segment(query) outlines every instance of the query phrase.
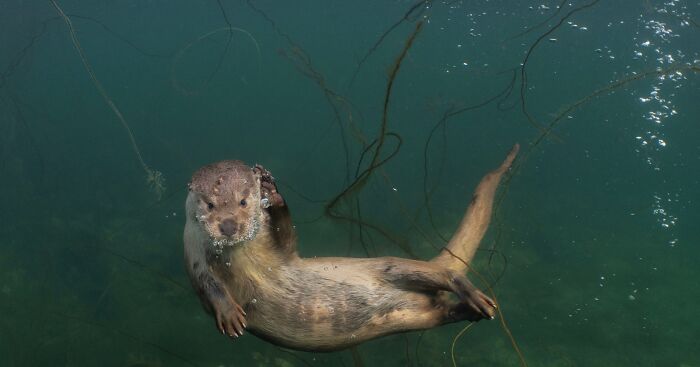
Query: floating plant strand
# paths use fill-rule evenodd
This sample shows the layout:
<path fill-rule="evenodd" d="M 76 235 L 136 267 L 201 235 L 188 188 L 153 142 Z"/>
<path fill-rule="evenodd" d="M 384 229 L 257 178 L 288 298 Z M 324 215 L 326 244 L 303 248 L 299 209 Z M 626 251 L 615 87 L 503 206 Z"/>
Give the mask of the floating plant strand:
<path fill-rule="evenodd" d="M 159 200 L 165 190 L 164 178 L 161 172 L 150 168 L 145 162 L 138 147 L 133 134 L 129 126 L 121 112 L 113 101 L 109 96 L 101 83 L 97 78 L 92 67 L 89 63 L 77 38 L 74 28 L 70 19 L 64 12 L 55 0 L 49 0 L 66 24 L 69 30 L 72 42 L 80 57 L 82 62 L 94 85 L 104 100 L 112 110 L 127 133 L 131 143 L 134 152 L 147 176 L 146 180 L 148 185 L 156 194 Z"/>
<path fill-rule="evenodd" d="M 255 47 L 258 60 L 257 67 L 260 72 L 261 51 L 259 44 L 253 35 L 245 29 L 230 26 L 226 26 L 213 30 L 202 35 L 191 41 L 179 50 L 176 53 L 171 64 L 170 73 L 171 84 L 175 90 L 184 95 L 189 96 L 196 95 L 202 91 L 218 71 L 222 63 L 223 57 L 219 59 L 216 67 L 211 73 L 204 84 L 193 90 L 190 90 L 183 86 L 178 79 L 176 73 L 176 69 L 181 59 L 191 48 L 204 40 L 209 38 L 216 34 L 223 32 L 227 32 L 231 38 L 234 31 L 245 35 L 252 43 Z M 223 55 L 224 55 L 229 46 L 227 41 L 227 45 Z"/>

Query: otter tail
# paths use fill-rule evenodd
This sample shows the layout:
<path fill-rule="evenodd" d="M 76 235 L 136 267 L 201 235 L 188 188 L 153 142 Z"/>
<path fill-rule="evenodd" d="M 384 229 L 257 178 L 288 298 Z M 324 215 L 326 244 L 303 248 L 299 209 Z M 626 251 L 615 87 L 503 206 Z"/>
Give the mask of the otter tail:
<path fill-rule="evenodd" d="M 510 168 L 519 150 L 519 145 L 515 144 L 500 167 L 484 176 L 476 188 L 470 204 L 459 226 L 448 243 L 438 256 L 430 261 L 438 264 L 442 267 L 464 272 L 471 261 L 487 230 L 491 219 L 495 193 L 503 174 Z"/>

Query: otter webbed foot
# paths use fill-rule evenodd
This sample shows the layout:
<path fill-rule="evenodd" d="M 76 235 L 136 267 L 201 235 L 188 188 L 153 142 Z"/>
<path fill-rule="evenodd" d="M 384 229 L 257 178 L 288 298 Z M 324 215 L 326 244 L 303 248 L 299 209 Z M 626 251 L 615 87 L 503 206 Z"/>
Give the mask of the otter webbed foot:
<path fill-rule="evenodd" d="M 213 305 L 213 309 L 217 327 L 222 333 L 236 338 L 243 335 L 243 331 L 246 327 L 246 320 L 245 318 L 246 314 L 240 305 L 233 301 L 229 301 L 227 302 L 218 302 Z"/>
<path fill-rule="evenodd" d="M 457 313 L 461 315 L 460 320 L 467 320 L 494 319 L 496 303 L 474 286 L 465 275 L 453 271 L 441 269 L 438 264 L 422 261 L 393 258 L 386 258 L 379 270 L 383 279 L 403 289 L 432 292 L 439 291 L 446 291 L 455 294 L 459 300 L 460 306 Z"/>
<path fill-rule="evenodd" d="M 478 321 L 482 319 L 494 319 L 497 306 L 493 300 L 478 289 L 465 277 L 457 277 L 452 280 L 454 294 L 456 293 L 460 301 L 455 307 L 453 311 L 464 319 L 471 321 Z"/>

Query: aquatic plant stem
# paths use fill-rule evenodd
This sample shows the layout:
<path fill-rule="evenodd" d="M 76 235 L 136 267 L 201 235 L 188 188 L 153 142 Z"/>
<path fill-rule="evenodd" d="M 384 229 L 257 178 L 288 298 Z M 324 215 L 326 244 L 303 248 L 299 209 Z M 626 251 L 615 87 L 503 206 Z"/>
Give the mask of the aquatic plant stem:
<path fill-rule="evenodd" d="M 138 147 L 133 134 L 129 126 L 121 112 L 113 101 L 109 96 L 101 83 L 97 78 L 92 67 L 88 61 L 82 48 L 77 38 L 72 22 L 55 0 L 49 0 L 62 18 L 68 27 L 72 42 L 80 57 L 82 62 L 94 85 L 97 89 L 99 93 L 118 119 L 125 130 L 130 140 L 134 152 L 147 176 L 147 182 L 155 192 L 159 200 L 165 189 L 162 173 L 149 167 L 145 162 Z"/>
<path fill-rule="evenodd" d="M 527 75 L 526 68 L 531 55 L 535 48 L 539 45 L 542 40 L 555 31 L 569 18 L 576 13 L 591 7 L 598 3 L 601 0 L 594 0 L 589 3 L 585 4 L 573 9 L 560 19 L 559 22 L 547 31 L 540 35 L 528 50 L 521 64 L 520 72 L 521 78 L 521 86 L 520 90 L 521 108 L 522 112 L 526 117 L 530 124 L 541 131 L 544 131 L 544 127 L 533 117 L 527 109 L 526 101 L 527 79 Z"/>
<path fill-rule="evenodd" d="M 544 20 L 536 25 L 532 26 L 521 32 L 515 35 L 510 37 L 503 42 L 508 41 L 518 38 L 527 34 L 537 29 L 546 24 L 560 13 L 564 6 L 569 0 L 563 0 L 557 7 L 556 11 Z"/>
<path fill-rule="evenodd" d="M 394 83 L 402 62 L 422 28 L 424 22 L 418 22 L 415 29 L 406 42 L 404 47 L 391 68 L 383 102 L 383 110 L 379 134 L 376 140 L 376 146 L 370 162 L 367 168 L 349 185 L 339 194 L 329 202 L 326 208 L 326 214 L 331 217 L 339 218 L 343 218 L 333 213 L 333 209 L 343 197 L 362 187 L 370 176 L 372 172 L 387 160 L 379 161 L 381 153 L 381 149 L 384 145 L 387 134 L 388 116 L 388 108 Z"/>
<path fill-rule="evenodd" d="M 229 20 L 225 10 L 221 1 L 222 0 L 217 0 L 218 6 L 229 29 L 227 40 L 224 49 L 221 54 L 217 63 L 217 65 L 208 78 L 205 84 L 208 84 L 213 79 L 214 75 L 218 72 L 229 49 L 233 36 L 233 26 Z"/>
<path fill-rule="evenodd" d="M 521 366 L 526 367 L 528 366 L 523 354 L 521 350 L 505 320 L 501 307 L 496 307 L 496 310 L 499 316 L 501 325 L 503 329 L 506 333 L 519 359 Z M 484 276 L 471 267 L 466 261 L 446 247 L 442 248 L 466 266 L 468 271 L 470 271 L 476 275 L 487 287 L 487 292 L 489 295 L 497 305 L 499 304 L 498 300 L 492 287 Z M 459 338 L 466 328 L 456 336 L 453 341 L 453 347 L 457 338 Z"/>
<path fill-rule="evenodd" d="M 411 15 L 420 7 L 423 6 L 419 14 L 420 15 L 426 8 L 430 6 L 431 0 L 420 0 L 412 5 L 404 14 L 401 19 L 400 19 L 394 23 L 385 31 L 381 35 L 370 48 L 360 60 L 350 80 L 349 84 L 351 87 L 354 82 L 362 67 L 367 60 L 379 47 L 384 41 L 387 36 L 392 32 L 400 25 L 404 22 L 408 20 Z"/>
<path fill-rule="evenodd" d="M 455 346 L 458 340 L 470 327 L 474 325 L 474 323 L 473 322 L 469 322 L 453 339 L 451 346 L 451 358 L 453 366 L 453 367 L 457 367 L 457 365 L 454 352 Z"/>
<path fill-rule="evenodd" d="M 503 100 L 509 96 L 514 87 L 516 79 L 516 73 L 514 68 L 512 77 L 506 87 L 497 94 L 475 104 L 459 108 L 452 106 L 446 110 L 436 124 L 432 128 L 424 145 L 423 152 L 423 194 L 424 202 L 423 204 L 426 209 L 430 224 L 433 230 L 444 243 L 448 243 L 448 239 L 440 232 L 435 223 L 434 217 L 430 203 L 430 199 L 438 186 L 434 185 L 429 189 L 428 179 L 429 165 L 428 150 L 435 133 L 442 127 L 443 149 L 443 158 L 437 172 L 436 177 L 441 177 L 444 163 L 444 156 L 446 147 L 446 128 L 448 121 L 452 118 L 465 112 L 475 110 L 483 107 L 499 99 Z"/>
<path fill-rule="evenodd" d="M 171 64 L 170 71 L 170 77 L 173 88 L 182 94 L 188 96 L 196 95 L 210 82 L 212 78 L 217 72 L 223 60 L 223 56 L 219 60 L 217 66 L 207 79 L 204 84 L 193 90 L 189 90 L 182 86 L 178 80 L 175 70 L 179 61 L 188 50 L 200 42 L 218 33 L 225 31 L 229 33 L 229 38 L 235 32 L 242 33 L 250 39 L 255 47 L 258 58 L 258 70 L 260 70 L 261 51 L 258 43 L 251 33 L 244 29 L 230 26 L 226 26 L 213 30 L 202 35 L 191 41 L 177 51 Z M 228 42 L 226 47 L 228 48 Z"/>
<path fill-rule="evenodd" d="M 259 8 L 250 0 L 246 0 L 247 5 L 269 23 L 277 34 L 286 40 L 290 47 L 289 52 L 281 50 L 281 54 L 293 62 L 296 69 L 303 75 L 307 77 L 316 83 L 323 93 L 328 103 L 332 110 L 340 131 L 341 141 L 345 159 L 346 175 L 346 182 L 349 182 L 350 164 L 349 149 L 345 129 L 341 115 L 341 109 L 345 108 L 348 112 L 347 124 L 358 139 L 364 144 L 364 139 L 358 129 L 354 126 L 352 113 L 354 106 L 342 96 L 333 90 L 327 85 L 325 77 L 316 69 L 309 55 L 291 36 L 280 29 L 277 24 L 266 12 Z M 301 162 L 298 166 L 297 170 L 306 165 L 306 162 Z"/>

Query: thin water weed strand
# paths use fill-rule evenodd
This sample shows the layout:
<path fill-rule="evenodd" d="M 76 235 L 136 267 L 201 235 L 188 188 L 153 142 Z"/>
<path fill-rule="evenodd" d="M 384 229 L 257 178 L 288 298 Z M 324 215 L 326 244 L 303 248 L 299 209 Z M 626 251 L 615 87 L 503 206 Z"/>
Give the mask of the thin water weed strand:
<path fill-rule="evenodd" d="M 379 134 L 375 140 L 365 147 L 360 158 L 356 172 L 355 179 L 348 185 L 327 204 L 325 208 L 325 215 L 331 218 L 344 220 L 359 225 L 361 232 L 363 226 L 376 230 L 397 245 L 412 258 L 417 258 L 409 245 L 404 241 L 397 241 L 379 227 L 354 218 L 350 216 L 337 213 L 334 210 L 341 202 L 345 198 L 360 191 L 368 181 L 373 172 L 386 163 L 396 155 L 401 147 L 402 141 L 401 137 L 397 134 L 393 133 L 387 131 L 388 121 L 388 111 L 390 99 L 394 82 L 398 74 L 401 64 L 422 28 L 424 22 L 418 22 L 414 30 L 408 38 L 401 52 L 395 61 L 390 71 L 383 102 L 383 110 Z M 381 150 L 388 136 L 396 138 L 398 143 L 394 151 L 385 158 L 381 158 Z M 369 164 L 364 170 L 360 172 L 359 166 L 366 155 L 374 147 Z"/>
<path fill-rule="evenodd" d="M 496 310 L 499 316 L 501 325 L 510 341 L 512 346 L 518 357 L 522 367 L 526 367 L 528 366 L 524 356 L 510 329 L 507 324 L 503 315 L 502 309 L 499 305 Z M 486 286 L 488 294 L 498 306 L 500 303 L 499 303 L 491 284 L 485 277 L 470 266 L 470 264 L 446 247 L 442 248 L 452 256 L 461 262 L 467 267 L 467 271 L 470 271 L 476 275 Z M 453 339 L 453 346 L 455 341 L 462 333 L 460 333 Z"/>
<path fill-rule="evenodd" d="M 337 205 L 341 199 L 364 186 L 364 185 L 375 169 L 388 161 L 385 159 L 380 161 L 381 151 L 387 137 L 388 113 L 388 109 L 393 86 L 395 80 L 402 62 L 422 28 L 424 22 L 418 22 L 414 30 L 407 40 L 401 52 L 395 61 L 389 73 L 389 79 L 387 83 L 383 104 L 382 121 L 381 119 L 380 131 L 376 140 L 376 146 L 369 164 L 367 168 L 349 185 L 345 189 L 329 202 L 325 211 L 328 216 L 341 219 L 345 218 L 334 213 L 333 210 Z"/>
<path fill-rule="evenodd" d="M 524 153 L 519 160 L 518 164 L 514 165 L 513 170 L 518 170 L 520 165 L 522 164 L 547 136 L 551 134 L 555 127 L 568 115 L 594 99 L 600 96 L 625 86 L 630 83 L 650 77 L 658 77 L 679 72 L 681 73 L 685 72 L 700 73 L 700 63 L 673 65 L 667 68 L 658 68 L 653 70 L 640 72 L 635 72 L 631 75 L 620 79 L 600 88 L 568 105 L 564 106 L 532 141 L 529 145 L 529 147 Z M 503 184 L 507 187 L 507 181 Z"/>
<path fill-rule="evenodd" d="M 350 87 L 353 84 L 362 67 L 367 60 L 379 47 L 383 43 L 387 36 L 395 30 L 400 25 L 411 18 L 412 15 L 418 10 L 416 18 L 422 14 L 431 4 L 431 0 L 420 0 L 409 8 L 399 20 L 394 23 L 385 31 L 381 35 L 364 55 L 359 61 L 357 66 L 354 71 L 349 83 Z"/>
<path fill-rule="evenodd" d="M 554 13 L 541 22 L 533 26 L 529 27 L 525 30 L 519 33 L 508 38 L 504 42 L 512 40 L 518 38 L 527 34 L 545 25 L 555 17 L 563 10 L 564 6 L 568 0 L 563 0 L 557 7 Z"/>
<path fill-rule="evenodd" d="M 461 337 L 468 329 L 474 325 L 474 323 L 470 322 L 454 337 L 451 346 L 451 358 L 453 366 L 453 367 L 457 367 L 457 365 L 455 357 L 455 346 L 457 342 Z"/>
<path fill-rule="evenodd" d="M 534 116 L 528 111 L 526 101 L 526 91 L 528 86 L 527 77 L 527 65 L 531 55 L 540 42 L 563 25 L 565 21 L 575 14 L 596 5 L 601 0 L 593 0 L 593 1 L 575 8 L 570 11 L 563 17 L 552 27 L 547 31 L 540 35 L 530 47 L 526 53 L 520 68 L 521 84 L 520 89 L 521 111 L 531 125 L 536 128 L 541 132 L 545 131 L 544 126 L 538 122 Z"/>
<path fill-rule="evenodd" d="M 99 93 L 118 119 L 129 137 L 133 150 L 137 157 L 139 162 L 146 174 L 147 185 L 154 191 L 158 199 L 160 199 L 165 190 L 165 179 L 161 172 L 150 168 L 145 162 L 139 149 L 132 131 L 121 112 L 113 101 L 109 96 L 101 83 L 97 78 L 92 67 L 88 61 L 77 37 L 72 22 L 55 0 L 49 0 L 57 11 L 68 27 L 72 42 L 80 57 L 82 62 L 94 85 L 97 89 Z"/>
<path fill-rule="evenodd" d="M 216 67 L 208 77 L 206 81 L 196 89 L 190 90 L 181 85 L 176 75 L 176 68 L 180 60 L 190 48 L 191 48 L 202 41 L 209 38 L 218 33 L 223 32 L 228 32 L 230 40 L 234 32 L 238 32 L 249 38 L 255 47 L 258 59 L 258 72 L 260 68 L 261 53 L 259 44 L 253 35 L 245 29 L 231 26 L 227 26 L 213 30 L 202 35 L 191 41 L 179 50 L 175 55 L 172 62 L 170 70 L 170 77 L 173 88 L 182 94 L 188 96 L 196 95 L 201 92 L 212 79 L 217 72 L 222 63 L 223 58 L 229 46 L 227 41 L 225 50 L 218 62 Z"/>
<path fill-rule="evenodd" d="M 503 101 L 509 97 L 514 88 L 516 77 L 516 72 L 514 68 L 512 77 L 510 81 L 503 90 L 488 98 L 475 104 L 458 108 L 454 105 L 449 107 L 431 130 L 425 143 L 423 149 L 423 205 L 426 210 L 430 224 L 434 232 L 444 243 L 448 242 L 446 236 L 441 233 L 436 226 L 432 209 L 430 202 L 433 194 L 437 188 L 437 183 L 430 187 L 428 182 L 429 164 L 429 147 L 437 130 L 441 130 L 442 134 L 442 159 L 434 176 L 438 178 L 442 176 L 447 141 L 446 134 L 446 128 L 448 121 L 452 118 L 465 112 L 475 110 L 484 107 L 497 100 Z"/>
<path fill-rule="evenodd" d="M 231 23 L 228 18 L 228 16 L 220 0 L 217 1 L 218 6 L 227 25 L 229 29 L 227 40 L 224 49 L 221 54 L 217 63 L 216 68 L 212 72 L 207 79 L 206 84 L 210 83 L 214 76 L 218 71 L 223 63 L 223 61 L 229 49 L 234 34 L 233 27 Z"/>

